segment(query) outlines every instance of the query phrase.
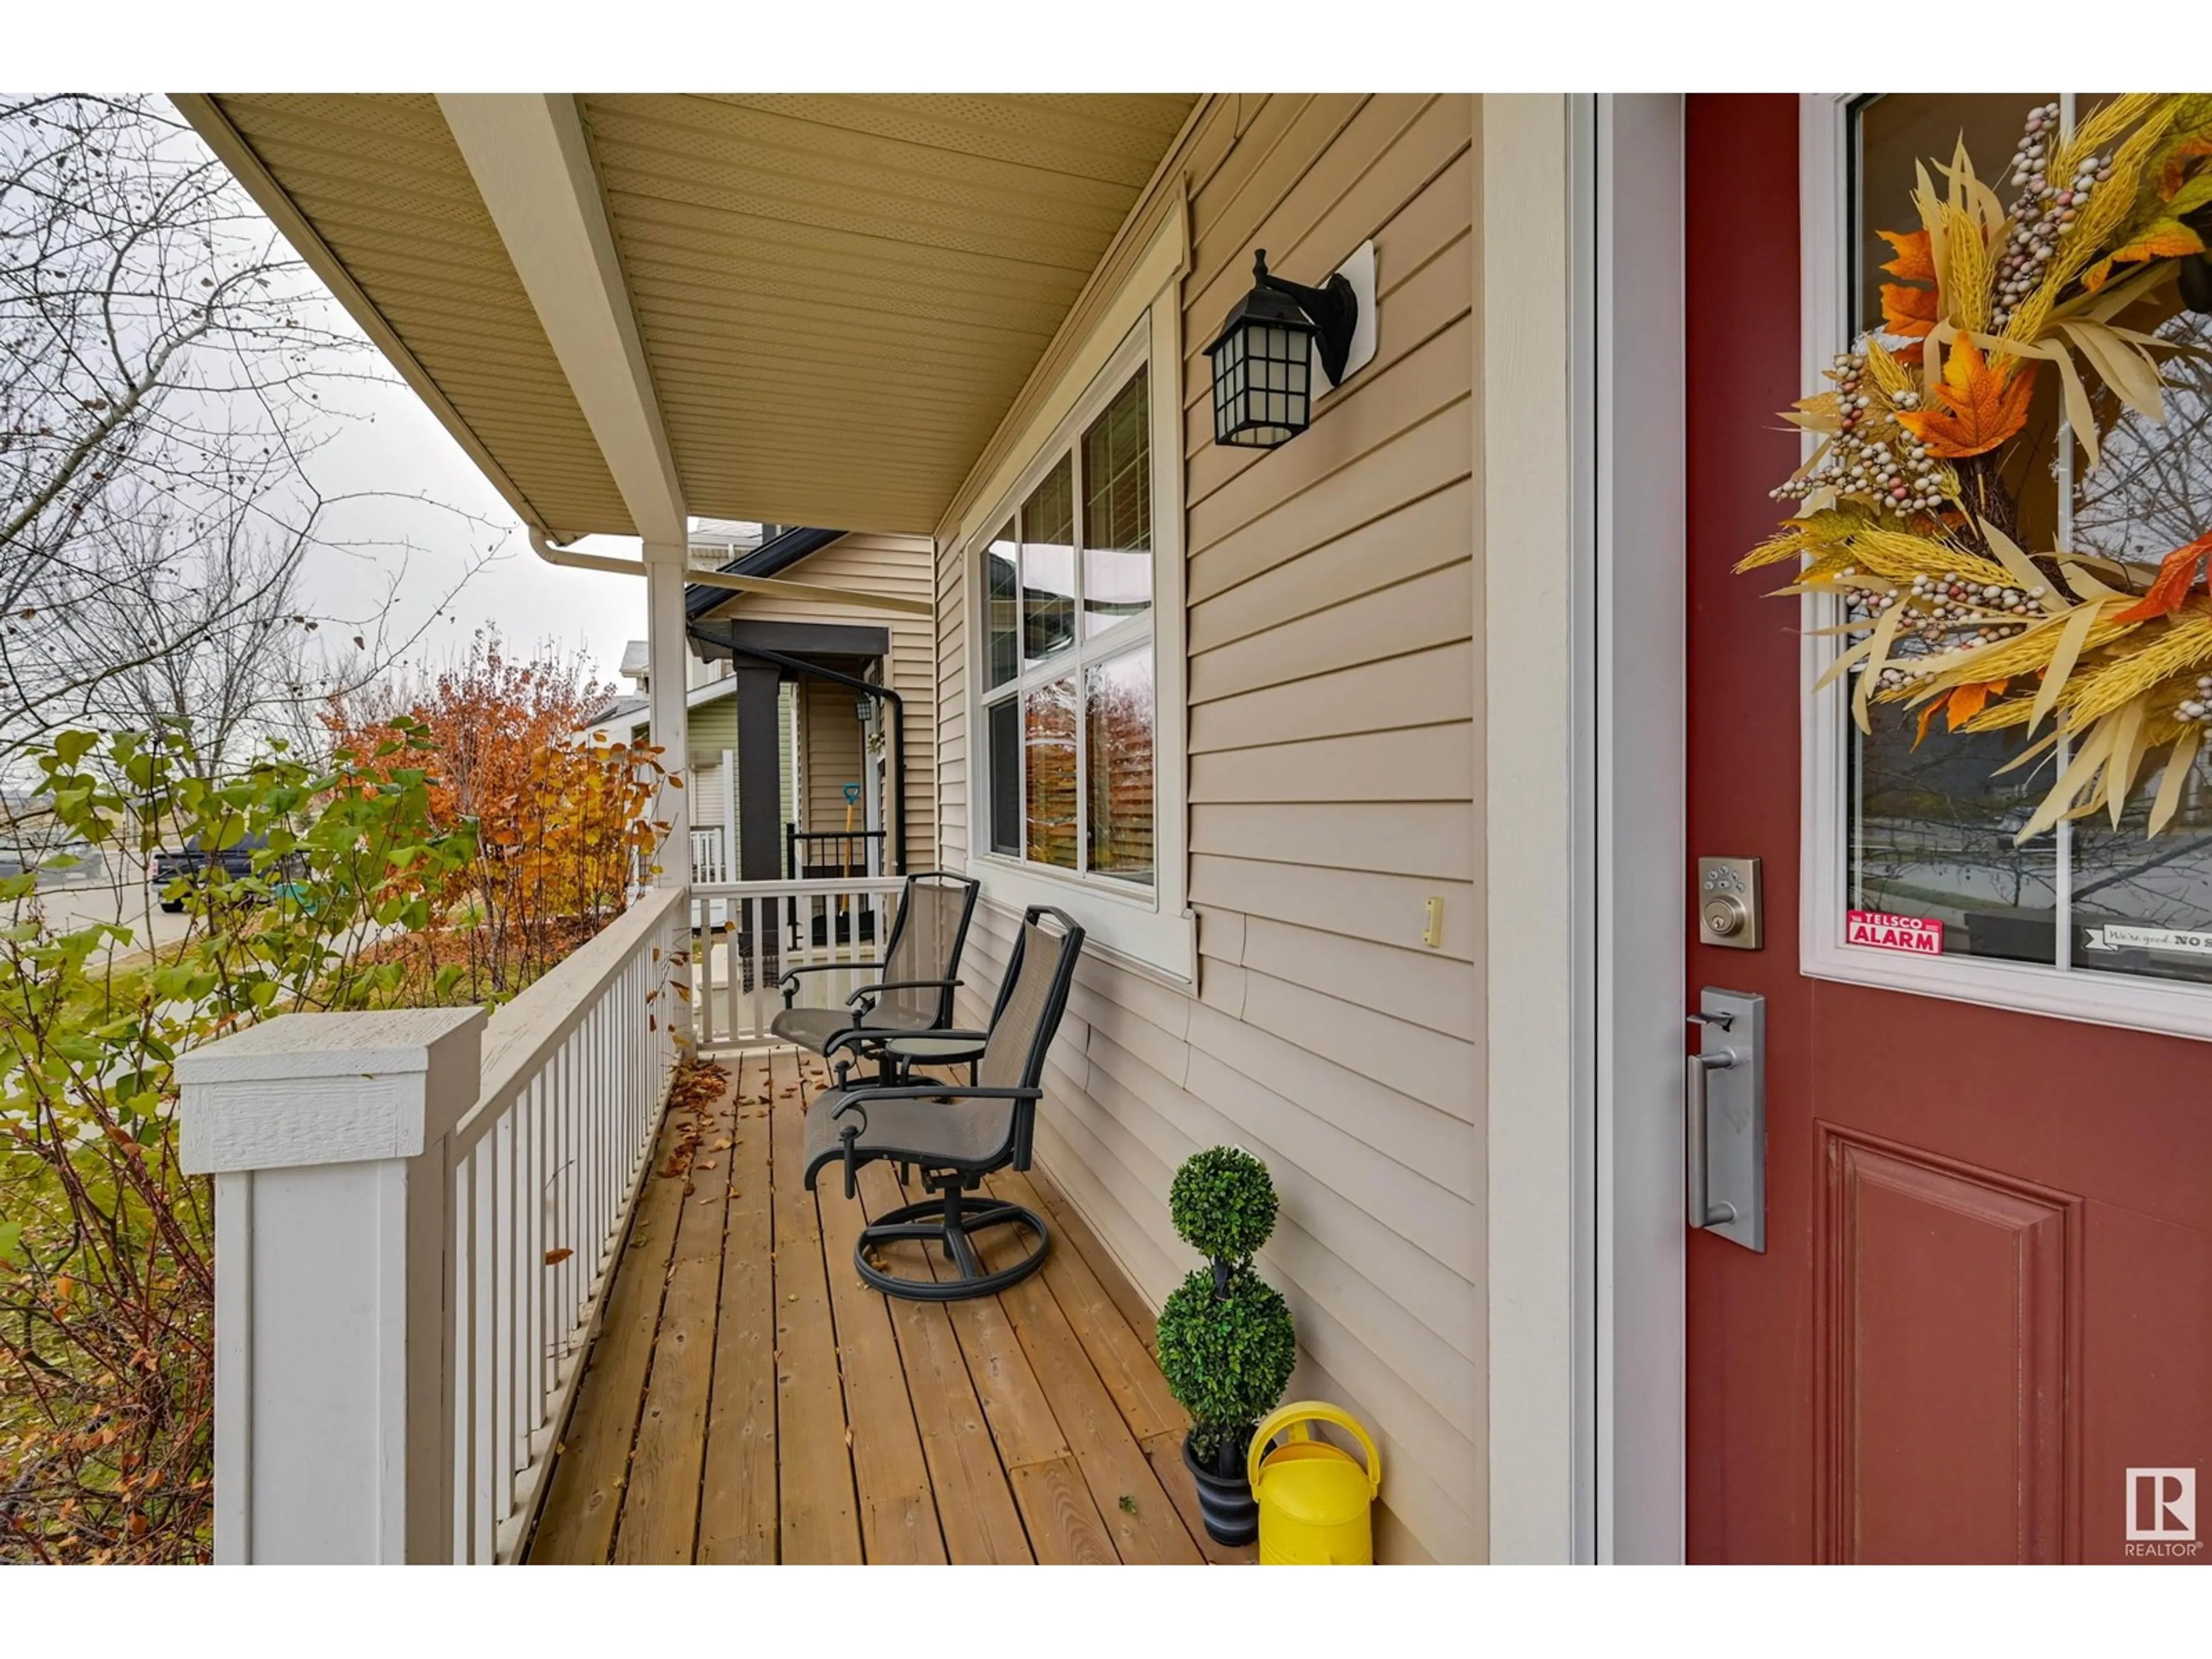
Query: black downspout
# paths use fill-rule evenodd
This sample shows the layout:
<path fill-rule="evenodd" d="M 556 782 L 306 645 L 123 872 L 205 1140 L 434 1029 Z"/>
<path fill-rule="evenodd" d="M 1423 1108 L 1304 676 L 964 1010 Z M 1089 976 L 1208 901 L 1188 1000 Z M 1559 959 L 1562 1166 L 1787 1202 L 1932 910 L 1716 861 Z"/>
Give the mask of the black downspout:
<path fill-rule="evenodd" d="M 768 662 L 803 678 L 818 678 L 848 687 L 890 705 L 892 715 L 891 748 L 895 807 L 898 832 L 893 845 L 896 876 L 904 877 L 908 871 L 903 704 L 902 696 L 893 690 L 778 652 L 757 647 L 732 646 L 710 637 L 702 641 L 730 652 L 733 659 L 741 655 Z"/>

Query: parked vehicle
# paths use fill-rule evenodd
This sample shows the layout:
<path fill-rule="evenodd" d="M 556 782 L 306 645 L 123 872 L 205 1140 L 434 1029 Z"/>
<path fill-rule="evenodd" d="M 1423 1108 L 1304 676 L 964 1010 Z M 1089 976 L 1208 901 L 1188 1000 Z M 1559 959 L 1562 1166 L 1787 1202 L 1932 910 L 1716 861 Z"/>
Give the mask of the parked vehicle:
<path fill-rule="evenodd" d="M 188 837 L 179 848 L 158 848 L 154 858 L 153 881 L 161 894 L 160 903 L 162 910 L 174 915 L 184 908 L 184 896 L 168 890 L 180 878 L 198 879 L 212 865 L 219 865 L 231 878 L 241 878 L 253 874 L 256 857 L 267 848 L 266 834 L 246 834 L 211 852 L 202 847 L 200 837 Z M 296 878 L 296 856 L 289 856 L 271 873 L 281 878 Z"/>
<path fill-rule="evenodd" d="M 43 844 L 19 844 L 0 847 L 0 878 L 21 876 L 27 871 L 36 871 L 40 887 L 65 885 L 99 879 L 106 872 L 105 858 L 100 849 L 83 841 L 71 840 Z"/>

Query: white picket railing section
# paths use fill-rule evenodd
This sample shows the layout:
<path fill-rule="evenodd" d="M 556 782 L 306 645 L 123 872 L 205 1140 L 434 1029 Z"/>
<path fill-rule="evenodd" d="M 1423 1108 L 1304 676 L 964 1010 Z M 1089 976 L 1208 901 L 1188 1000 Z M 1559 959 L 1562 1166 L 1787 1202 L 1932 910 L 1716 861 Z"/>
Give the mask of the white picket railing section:
<path fill-rule="evenodd" d="M 653 892 L 611 927 L 490 1017 L 484 1031 L 482 1093 L 447 1141 L 453 1175 L 447 1246 L 454 1310 L 455 1562 L 511 1560 L 534 1510 L 553 1436 L 563 1422 L 633 1202 L 650 1158 L 684 1014 L 672 984 L 688 944 L 680 927 L 682 890 Z"/>
<path fill-rule="evenodd" d="M 224 1562 L 512 1561 L 526 1538 L 666 1103 L 669 1074 L 689 1035 L 690 893 L 682 886 L 648 890 L 623 915 L 489 1019 L 478 1008 L 282 1016 L 180 1058 L 184 1166 L 216 1182 L 216 1553 Z"/>
<path fill-rule="evenodd" d="M 695 886 L 732 881 L 737 872 L 731 868 L 725 832 L 720 828 L 694 828 L 690 834 L 690 879 Z"/>
<path fill-rule="evenodd" d="M 802 965 L 852 964 L 848 971 L 805 975 L 799 1000 L 815 1006 L 841 1006 L 854 988 L 879 975 L 867 964 L 880 958 L 904 884 L 902 877 L 858 877 L 707 884 L 694 887 L 691 978 L 698 1042 L 702 1049 L 756 1048 L 775 1042 L 769 1024 L 784 1005 L 776 981 L 792 968 Z"/>

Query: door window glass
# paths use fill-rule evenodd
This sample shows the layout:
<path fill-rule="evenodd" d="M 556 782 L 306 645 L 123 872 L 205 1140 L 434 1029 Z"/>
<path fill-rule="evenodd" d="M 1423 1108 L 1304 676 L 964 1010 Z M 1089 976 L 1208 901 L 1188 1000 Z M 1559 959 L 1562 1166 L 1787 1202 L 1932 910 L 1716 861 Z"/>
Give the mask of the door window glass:
<path fill-rule="evenodd" d="M 2004 773 L 2026 745 L 2018 732 L 1950 734 L 1940 714 L 1923 734 L 1917 708 L 1872 702 L 1870 734 L 1847 726 L 1847 887 L 1851 907 L 1942 921 L 1944 952 L 2094 971 L 2212 981 L 2212 773 L 2201 750 L 2172 823 L 2155 839 L 2145 834 L 2158 781 L 2146 780 L 2115 827 L 2104 814 L 2069 821 L 2022 845 L 2014 838 L 2055 781 L 2055 753 Z M 2094 398 L 2102 458 L 2090 471 L 2075 444 L 2071 471 L 2037 470 L 2032 458 L 2062 453 L 2063 412 L 2055 375 L 2040 376 L 2008 489 L 2019 506 L 2019 543 L 2031 548 L 2067 548 L 2145 565 L 2212 529 L 2212 319 L 2183 311 L 2172 284 L 2163 284 L 2115 321 L 2206 350 L 2162 355 L 2166 419 L 2162 424 L 2123 410 L 2105 393 Z M 1881 94 L 1852 110 L 1851 312 L 1856 331 L 1880 331 L 1892 344 L 1908 305 L 1881 266 L 1897 256 L 1878 233 L 1917 228 L 1916 168 L 1948 162 L 1960 140 L 2008 210 L 2017 192 L 2006 169 L 2031 110 L 2061 100 L 2073 120 L 2088 115 L 2104 94 Z"/>

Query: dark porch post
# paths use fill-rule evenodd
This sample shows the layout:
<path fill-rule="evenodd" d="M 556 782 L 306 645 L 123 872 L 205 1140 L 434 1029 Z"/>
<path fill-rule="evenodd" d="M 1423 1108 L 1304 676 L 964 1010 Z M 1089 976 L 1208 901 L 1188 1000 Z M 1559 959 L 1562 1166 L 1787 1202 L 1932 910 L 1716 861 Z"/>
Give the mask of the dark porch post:
<path fill-rule="evenodd" d="M 737 706 L 738 788 L 738 880 L 776 880 L 781 875 L 781 790 L 778 715 L 779 669 L 738 656 L 733 659 Z"/>

